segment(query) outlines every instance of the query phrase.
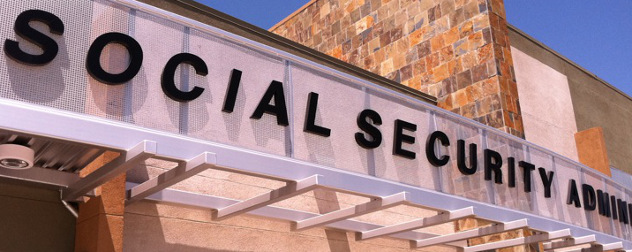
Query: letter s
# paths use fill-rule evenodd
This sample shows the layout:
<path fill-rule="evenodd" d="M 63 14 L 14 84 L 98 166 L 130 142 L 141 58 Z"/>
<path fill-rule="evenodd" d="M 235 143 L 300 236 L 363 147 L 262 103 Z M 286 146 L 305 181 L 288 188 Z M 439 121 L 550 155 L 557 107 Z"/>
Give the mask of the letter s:
<path fill-rule="evenodd" d="M 21 50 L 17 41 L 6 39 L 5 41 L 4 50 L 7 55 L 17 61 L 32 65 L 44 65 L 52 61 L 56 56 L 58 52 L 58 45 L 53 39 L 29 26 L 29 21 L 39 21 L 47 25 L 53 34 L 62 35 L 64 31 L 64 25 L 61 19 L 51 13 L 40 10 L 27 10 L 18 15 L 15 24 L 14 29 L 17 35 L 40 47 L 43 51 L 43 53 L 39 55 L 30 54 Z"/>
<path fill-rule="evenodd" d="M 359 128 L 372 138 L 367 139 L 364 133 L 358 132 L 355 135 L 355 139 L 358 144 L 362 147 L 368 149 L 372 149 L 376 148 L 381 145 L 382 139 L 382 135 L 379 129 L 374 125 L 381 125 L 382 121 L 380 115 L 375 111 L 369 109 L 365 109 L 358 115 L 357 120 L 357 124 Z M 371 123 L 366 119 L 369 119 L 373 122 Z"/>

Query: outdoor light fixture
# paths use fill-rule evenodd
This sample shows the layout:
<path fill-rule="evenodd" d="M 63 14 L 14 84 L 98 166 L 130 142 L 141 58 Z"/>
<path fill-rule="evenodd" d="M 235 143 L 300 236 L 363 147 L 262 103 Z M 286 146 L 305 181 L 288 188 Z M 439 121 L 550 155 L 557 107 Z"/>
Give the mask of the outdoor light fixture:
<path fill-rule="evenodd" d="M 34 157 L 34 151 L 30 148 L 22 145 L 14 144 L 0 144 L 0 167 L 11 169 L 27 169 L 33 167 Z"/>

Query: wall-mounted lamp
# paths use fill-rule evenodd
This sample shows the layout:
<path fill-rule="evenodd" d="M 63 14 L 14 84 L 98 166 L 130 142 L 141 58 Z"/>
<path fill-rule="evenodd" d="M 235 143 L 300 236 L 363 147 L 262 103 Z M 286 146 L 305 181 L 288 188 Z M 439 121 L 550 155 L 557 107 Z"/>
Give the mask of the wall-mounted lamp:
<path fill-rule="evenodd" d="M 11 169 L 27 169 L 32 167 L 34 162 L 34 150 L 28 147 L 16 144 L 0 144 L 0 167 Z"/>

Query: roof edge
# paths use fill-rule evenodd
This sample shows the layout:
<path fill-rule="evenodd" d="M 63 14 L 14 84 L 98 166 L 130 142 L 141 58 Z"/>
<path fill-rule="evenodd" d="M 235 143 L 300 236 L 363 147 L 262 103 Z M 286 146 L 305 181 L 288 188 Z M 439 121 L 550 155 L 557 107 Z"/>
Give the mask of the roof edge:
<path fill-rule="evenodd" d="M 605 86 L 622 95 L 626 98 L 632 101 L 632 97 L 599 77 L 595 74 L 586 69 L 564 56 L 553 49 L 549 47 L 540 41 L 534 38 L 518 28 L 508 23 L 507 25 L 510 30 L 515 32 L 519 35 L 532 42 L 543 49 L 549 52 L 588 75 L 605 85 Z"/>
<path fill-rule="evenodd" d="M 267 30 L 270 31 L 270 32 L 277 28 L 281 25 L 286 22 L 290 19 L 297 15 L 304 10 L 319 0 L 311 0 L 305 4 L 301 7 L 293 12 L 289 15 L 274 25 Z"/>
<path fill-rule="evenodd" d="M 159 5 L 169 4 L 174 4 L 181 8 L 218 21 L 226 25 L 223 27 L 215 27 L 275 48 L 276 48 L 334 69 L 374 83 L 375 84 L 415 98 L 428 103 L 435 105 L 437 104 L 437 98 L 389 79 L 320 52 L 316 50 L 300 44 L 234 17 L 192 0 L 155 1 L 151 0 L 142 0 L 144 2 L 162 9 L 166 9 Z M 174 12 L 174 10 L 168 10 L 170 12 L 205 23 L 200 17 L 195 17 L 182 12 Z M 237 33 L 230 31 L 230 27 L 242 31 Z"/>

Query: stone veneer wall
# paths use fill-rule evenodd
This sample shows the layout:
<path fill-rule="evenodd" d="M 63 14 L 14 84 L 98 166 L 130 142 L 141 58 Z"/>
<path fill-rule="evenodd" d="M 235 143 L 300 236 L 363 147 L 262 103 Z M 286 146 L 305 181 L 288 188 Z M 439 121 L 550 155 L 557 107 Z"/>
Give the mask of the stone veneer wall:
<path fill-rule="evenodd" d="M 327 54 L 431 95 L 438 98 L 438 106 L 505 131 L 520 137 L 524 135 L 507 29 L 503 0 L 314 0 L 292 15 L 270 29 L 270 31 Z"/>

